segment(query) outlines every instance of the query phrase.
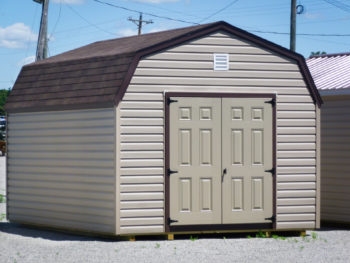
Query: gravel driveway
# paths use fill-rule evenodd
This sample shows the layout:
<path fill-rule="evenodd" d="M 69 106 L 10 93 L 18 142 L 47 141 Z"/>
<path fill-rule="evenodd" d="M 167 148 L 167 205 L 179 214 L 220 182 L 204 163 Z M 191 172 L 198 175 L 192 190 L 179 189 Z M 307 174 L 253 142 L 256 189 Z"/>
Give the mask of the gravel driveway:
<path fill-rule="evenodd" d="M 153 240 L 130 242 L 72 235 L 30 228 L 6 222 L 0 222 L 0 263 L 7 262 L 15 263 L 24 262 L 44 263 L 49 262 L 128 262 L 202 262 L 319 262 L 350 262 L 350 229 L 322 229 L 322 231 L 308 231 L 305 238 L 300 237 L 248 238 L 244 235 L 220 236 L 201 236 L 197 239 L 185 236 L 173 241 Z M 5 193 L 5 158 L 0 156 L 0 194 Z M 5 204 L 0 204 L 0 213 L 4 213 Z"/>

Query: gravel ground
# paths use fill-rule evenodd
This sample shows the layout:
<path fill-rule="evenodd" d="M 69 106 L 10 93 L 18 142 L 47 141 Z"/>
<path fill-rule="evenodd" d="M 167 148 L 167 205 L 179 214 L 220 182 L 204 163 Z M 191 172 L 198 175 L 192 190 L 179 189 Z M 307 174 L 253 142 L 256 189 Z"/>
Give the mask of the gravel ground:
<path fill-rule="evenodd" d="M 197 241 L 187 237 L 175 241 L 154 240 L 129 242 L 77 236 L 28 228 L 8 223 L 0 223 L 0 262 L 85 262 L 196 262 L 317 262 L 349 262 L 350 250 L 350 230 L 326 229 L 322 231 L 308 232 L 308 237 L 289 237 L 285 239 L 233 237 L 224 238 L 223 236 L 200 237 Z"/>
<path fill-rule="evenodd" d="M 244 235 L 218 236 L 220 235 L 200 236 L 196 240 L 187 236 L 183 236 L 173 241 L 153 240 L 131 242 L 72 235 L 51 231 L 39 230 L 2 221 L 0 225 L 0 263 L 31 262 L 39 263 L 60 262 L 82 262 L 86 263 L 93 262 L 160 262 L 164 263 L 169 262 L 274 262 L 350 262 L 350 229 L 338 229 L 330 228 L 319 231 L 307 231 L 307 237 L 248 238 Z M 5 158 L 0 156 L 0 194 L 5 194 Z M 0 215 L 5 212 L 5 204 L 0 204 Z"/>

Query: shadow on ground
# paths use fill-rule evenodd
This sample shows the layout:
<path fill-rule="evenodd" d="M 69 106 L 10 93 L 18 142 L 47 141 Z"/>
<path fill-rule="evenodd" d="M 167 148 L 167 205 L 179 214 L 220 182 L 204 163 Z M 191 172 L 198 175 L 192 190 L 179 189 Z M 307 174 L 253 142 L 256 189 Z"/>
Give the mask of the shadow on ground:
<path fill-rule="evenodd" d="M 55 241 L 108 241 L 115 241 L 110 238 L 92 236 L 87 236 L 79 233 L 79 235 L 61 231 L 53 230 L 48 230 L 41 228 L 24 225 L 6 222 L 0 222 L 0 232 L 28 237 L 35 238 L 40 238 Z"/>
<path fill-rule="evenodd" d="M 91 235 L 84 233 L 80 233 L 76 234 L 54 229 L 45 229 L 43 228 L 6 222 L 0 222 L 0 233 L 5 233 L 34 238 L 40 238 L 55 241 L 94 241 L 111 242 L 122 241 L 126 239 L 110 236 L 103 236 Z M 262 237 L 256 232 L 246 232 L 244 233 L 224 233 L 202 234 L 179 234 L 175 235 L 175 240 L 182 240 L 211 239 L 225 239 L 227 238 L 232 239 Z M 325 231 L 350 230 L 349 226 L 345 227 L 337 225 L 336 226 L 332 225 L 332 226 L 327 225 L 316 231 Z M 145 235 L 143 236 L 137 236 L 137 240 L 165 240 L 165 235 Z M 279 232 L 271 232 L 277 235 L 286 237 L 299 236 L 300 232 Z"/>

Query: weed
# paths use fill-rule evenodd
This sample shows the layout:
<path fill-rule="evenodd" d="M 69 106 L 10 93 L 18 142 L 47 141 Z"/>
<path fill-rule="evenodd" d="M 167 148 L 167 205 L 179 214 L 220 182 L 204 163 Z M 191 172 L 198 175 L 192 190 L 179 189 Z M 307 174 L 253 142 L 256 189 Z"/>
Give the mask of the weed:
<path fill-rule="evenodd" d="M 6 220 L 6 215 L 7 214 L 4 213 L 0 214 L 0 221 L 4 220 L 5 218 Z"/>
<path fill-rule="evenodd" d="M 157 242 L 155 248 L 160 248 L 160 244 L 158 243 Z"/>
<path fill-rule="evenodd" d="M 301 251 L 302 250 L 304 249 L 304 246 L 301 246 L 299 247 Z"/>
<path fill-rule="evenodd" d="M 245 236 L 249 239 L 253 238 L 250 236 L 252 235 L 250 235 Z"/>
<path fill-rule="evenodd" d="M 278 239 L 282 240 L 286 240 L 287 238 L 283 236 L 279 236 L 275 234 L 271 236 L 272 238 L 278 240 Z"/>
<path fill-rule="evenodd" d="M 174 253 L 176 256 L 176 247 L 174 247 Z"/>
<path fill-rule="evenodd" d="M 198 240 L 198 237 L 192 237 L 192 236 L 191 234 L 190 239 L 191 241 L 195 241 Z"/>
<path fill-rule="evenodd" d="M 259 231 L 256 235 L 257 238 L 266 238 L 267 237 L 265 233 L 261 231 Z"/>
<path fill-rule="evenodd" d="M 226 240 L 226 237 L 224 235 L 223 239 Z"/>
<path fill-rule="evenodd" d="M 312 239 L 314 239 L 314 240 L 318 238 L 318 237 L 317 233 L 313 232 L 312 233 Z"/>
<path fill-rule="evenodd" d="M 5 203 L 6 201 L 6 199 L 4 195 L 2 194 L 0 194 L 0 203 Z"/>

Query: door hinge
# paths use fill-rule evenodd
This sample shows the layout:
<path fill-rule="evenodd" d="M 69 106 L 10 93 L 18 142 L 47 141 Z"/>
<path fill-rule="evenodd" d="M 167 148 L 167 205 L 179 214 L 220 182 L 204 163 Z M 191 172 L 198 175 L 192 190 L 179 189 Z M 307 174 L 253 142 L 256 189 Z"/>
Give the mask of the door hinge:
<path fill-rule="evenodd" d="M 266 218 L 265 219 L 265 220 L 269 220 L 274 222 L 276 218 L 274 215 L 273 216 Z"/>
<path fill-rule="evenodd" d="M 169 168 L 167 170 L 167 175 L 170 176 L 171 174 L 178 173 L 178 171 L 174 171 Z"/>
<path fill-rule="evenodd" d="M 175 223 L 179 221 L 177 220 L 171 219 L 170 216 L 167 220 L 167 224 L 170 225 L 171 223 Z"/>
<path fill-rule="evenodd" d="M 273 99 L 269 101 L 265 101 L 265 103 L 268 103 L 272 105 L 273 106 L 277 105 L 276 104 L 276 100 L 274 97 Z"/>
<path fill-rule="evenodd" d="M 174 100 L 169 97 L 168 99 L 167 97 L 167 105 L 170 105 L 171 103 L 178 102 L 178 100 Z"/>
<path fill-rule="evenodd" d="M 269 170 L 266 170 L 264 171 L 270 173 L 274 175 L 275 173 L 275 168 L 273 168 Z"/>

